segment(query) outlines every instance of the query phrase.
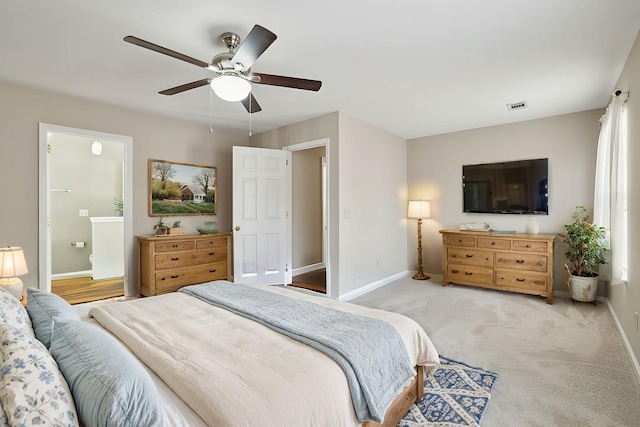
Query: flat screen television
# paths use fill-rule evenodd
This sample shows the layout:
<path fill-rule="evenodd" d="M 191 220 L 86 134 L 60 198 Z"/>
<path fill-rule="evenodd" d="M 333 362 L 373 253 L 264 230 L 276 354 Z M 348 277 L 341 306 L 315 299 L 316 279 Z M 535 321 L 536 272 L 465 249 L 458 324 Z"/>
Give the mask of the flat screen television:
<path fill-rule="evenodd" d="M 548 215 L 548 158 L 481 164 L 463 165 L 463 211 L 470 213 L 514 214 L 525 214 Z"/>

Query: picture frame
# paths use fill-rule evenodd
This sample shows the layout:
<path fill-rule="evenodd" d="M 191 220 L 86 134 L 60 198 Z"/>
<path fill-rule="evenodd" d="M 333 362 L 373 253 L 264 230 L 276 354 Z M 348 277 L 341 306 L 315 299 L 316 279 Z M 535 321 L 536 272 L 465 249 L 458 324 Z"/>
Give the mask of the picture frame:
<path fill-rule="evenodd" d="M 154 159 L 148 159 L 148 204 L 149 216 L 180 216 L 203 215 L 216 215 L 217 209 L 217 166 L 207 166 Z"/>

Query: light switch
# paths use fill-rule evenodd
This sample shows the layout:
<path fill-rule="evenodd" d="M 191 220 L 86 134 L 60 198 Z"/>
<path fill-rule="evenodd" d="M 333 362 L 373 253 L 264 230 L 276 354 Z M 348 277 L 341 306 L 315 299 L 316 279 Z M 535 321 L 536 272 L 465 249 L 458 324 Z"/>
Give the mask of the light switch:
<path fill-rule="evenodd" d="M 85 217 L 89 216 L 89 210 L 87 209 L 80 209 L 79 212 L 79 216 L 81 217 Z"/>

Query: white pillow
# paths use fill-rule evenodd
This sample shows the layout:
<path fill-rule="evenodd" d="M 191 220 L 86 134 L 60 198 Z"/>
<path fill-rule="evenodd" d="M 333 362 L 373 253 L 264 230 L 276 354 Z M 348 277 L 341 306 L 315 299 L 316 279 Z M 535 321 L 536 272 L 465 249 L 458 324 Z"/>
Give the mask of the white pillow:
<path fill-rule="evenodd" d="M 32 336 L 35 336 L 30 318 L 25 308 L 17 298 L 8 291 L 1 287 L 0 288 L 0 323 L 4 323 L 17 328 Z"/>
<path fill-rule="evenodd" d="M 61 427 L 66 426 L 78 426 L 78 419 L 71 393 L 68 386 L 55 361 L 43 344 L 34 337 L 19 329 L 6 324 L 0 324 L 0 355 L 2 364 L 0 366 L 0 402 L 5 414 L 7 423 L 12 426 L 22 426 L 45 425 Z"/>

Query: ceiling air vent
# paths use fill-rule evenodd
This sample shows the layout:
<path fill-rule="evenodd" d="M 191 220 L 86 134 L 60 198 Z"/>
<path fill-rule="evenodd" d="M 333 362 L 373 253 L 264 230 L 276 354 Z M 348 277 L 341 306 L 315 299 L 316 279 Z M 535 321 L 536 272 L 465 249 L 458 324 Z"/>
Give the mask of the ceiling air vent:
<path fill-rule="evenodd" d="M 509 111 L 523 109 L 527 108 L 527 102 L 525 101 L 515 103 L 507 104 L 507 108 Z"/>

